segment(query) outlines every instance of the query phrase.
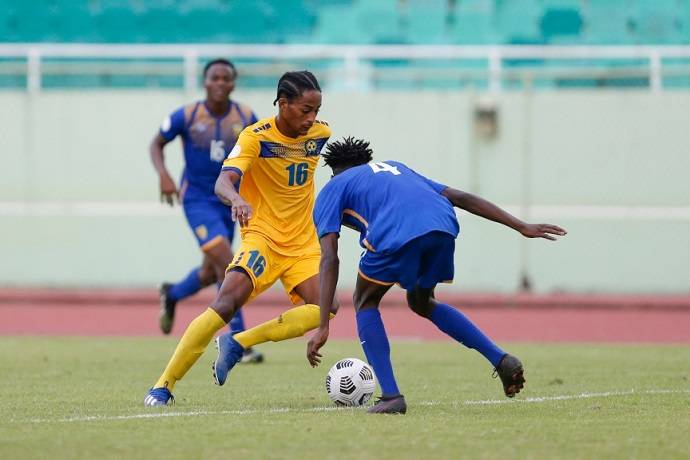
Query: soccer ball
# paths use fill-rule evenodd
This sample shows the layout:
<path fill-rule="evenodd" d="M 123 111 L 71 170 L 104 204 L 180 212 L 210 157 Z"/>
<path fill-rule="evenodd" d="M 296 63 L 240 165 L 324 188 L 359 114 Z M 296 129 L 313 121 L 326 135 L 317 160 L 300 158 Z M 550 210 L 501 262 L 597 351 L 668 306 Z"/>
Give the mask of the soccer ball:
<path fill-rule="evenodd" d="M 335 363 L 330 369 L 326 378 L 326 389 L 330 398 L 336 405 L 345 406 L 360 406 L 366 403 L 371 397 L 376 387 L 376 381 L 374 373 L 371 367 L 366 363 L 356 358 L 346 358 Z"/>

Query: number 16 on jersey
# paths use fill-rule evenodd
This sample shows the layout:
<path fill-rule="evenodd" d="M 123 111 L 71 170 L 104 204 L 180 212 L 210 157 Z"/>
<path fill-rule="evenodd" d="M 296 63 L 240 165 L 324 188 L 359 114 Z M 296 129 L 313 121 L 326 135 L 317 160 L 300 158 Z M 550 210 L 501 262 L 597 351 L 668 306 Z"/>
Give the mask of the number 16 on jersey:
<path fill-rule="evenodd" d="M 285 169 L 288 171 L 288 186 L 302 185 L 307 182 L 309 172 L 308 167 L 309 167 L 308 163 L 294 163 L 289 166 Z"/>

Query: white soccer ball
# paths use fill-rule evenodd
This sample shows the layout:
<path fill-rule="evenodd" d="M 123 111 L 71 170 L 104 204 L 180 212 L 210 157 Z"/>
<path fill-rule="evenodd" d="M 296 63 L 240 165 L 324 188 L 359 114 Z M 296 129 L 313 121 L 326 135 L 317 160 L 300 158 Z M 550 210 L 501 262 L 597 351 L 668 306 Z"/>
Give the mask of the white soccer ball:
<path fill-rule="evenodd" d="M 331 400 L 336 404 L 342 406 L 360 406 L 366 403 L 371 397 L 376 387 L 376 379 L 372 368 L 366 363 L 356 358 L 346 358 L 335 363 L 330 369 L 326 378 L 326 389 Z"/>

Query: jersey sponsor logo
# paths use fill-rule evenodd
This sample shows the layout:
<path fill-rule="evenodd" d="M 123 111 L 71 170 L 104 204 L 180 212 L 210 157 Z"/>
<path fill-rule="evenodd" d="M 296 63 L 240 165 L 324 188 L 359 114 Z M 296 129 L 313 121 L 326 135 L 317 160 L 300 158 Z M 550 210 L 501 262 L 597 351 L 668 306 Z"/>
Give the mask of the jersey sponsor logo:
<path fill-rule="evenodd" d="M 210 146 L 210 160 L 217 162 L 222 162 L 225 157 L 225 141 L 221 140 L 212 140 Z"/>
<path fill-rule="evenodd" d="M 270 123 L 267 123 L 263 125 L 253 129 L 254 134 L 255 133 L 259 133 L 261 131 L 270 129 L 271 126 Z"/>
<path fill-rule="evenodd" d="M 241 152 L 241 148 L 239 143 L 237 143 L 230 152 L 227 157 L 227 159 L 230 159 L 235 158 L 239 156 Z"/>
<path fill-rule="evenodd" d="M 168 132 L 171 128 L 171 118 L 172 117 L 168 116 L 166 117 L 165 117 L 161 124 L 161 128 L 160 126 L 161 131 L 166 132 Z"/>
<path fill-rule="evenodd" d="M 200 225 L 194 228 L 194 230 L 199 239 L 204 240 L 208 237 L 208 231 L 205 225 Z"/>

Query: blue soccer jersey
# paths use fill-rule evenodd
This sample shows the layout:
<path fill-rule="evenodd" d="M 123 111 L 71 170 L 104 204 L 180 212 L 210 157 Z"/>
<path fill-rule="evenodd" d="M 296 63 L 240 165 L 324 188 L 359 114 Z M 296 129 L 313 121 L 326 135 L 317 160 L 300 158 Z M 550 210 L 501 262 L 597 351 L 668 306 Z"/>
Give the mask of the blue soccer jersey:
<path fill-rule="evenodd" d="M 316 201 L 313 215 L 319 238 L 328 233 L 339 233 L 342 224 L 360 232 L 360 245 L 370 251 L 382 254 L 394 252 L 413 239 L 432 232 L 439 231 L 455 237 L 459 234 L 459 226 L 452 203 L 440 193 L 447 187 L 417 173 L 400 162 L 388 161 L 365 164 L 348 169 L 330 180 L 321 191 Z"/>
<path fill-rule="evenodd" d="M 236 143 L 240 133 L 243 129 L 257 121 L 255 114 L 247 107 L 231 100 L 227 113 L 215 117 L 204 102 L 200 101 L 179 108 L 163 121 L 159 134 L 167 141 L 172 141 L 175 137 L 180 136 L 183 144 L 185 167 L 180 183 L 180 196 L 187 221 L 195 236 L 200 247 L 205 250 L 219 243 L 224 238 L 232 241 L 235 227 L 228 207 L 223 204 L 214 192 L 215 183 L 220 173 L 223 162 Z"/>
<path fill-rule="evenodd" d="M 247 106 L 231 101 L 227 113 L 216 117 L 202 100 L 181 107 L 164 120 L 160 129 L 161 136 L 167 141 L 172 141 L 175 137 L 180 136 L 182 140 L 185 160 L 185 168 L 181 181 L 181 189 L 182 193 L 189 191 L 215 200 L 214 185 L 222 167 L 222 163 L 233 148 L 242 130 L 257 121 L 257 117 Z"/>

